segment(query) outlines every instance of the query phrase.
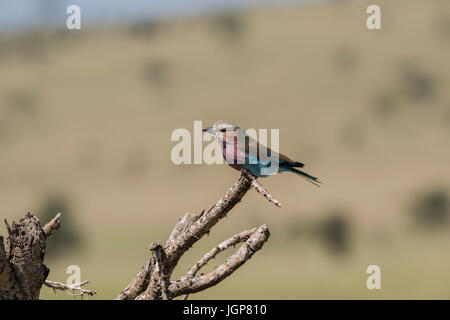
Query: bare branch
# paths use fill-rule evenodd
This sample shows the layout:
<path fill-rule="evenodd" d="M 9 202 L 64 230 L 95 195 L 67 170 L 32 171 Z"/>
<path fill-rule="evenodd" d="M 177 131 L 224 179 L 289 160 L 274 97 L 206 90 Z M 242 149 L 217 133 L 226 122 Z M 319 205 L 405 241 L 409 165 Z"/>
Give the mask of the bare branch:
<path fill-rule="evenodd" d="M 168 287 L 172 298 L 180 295 L 193 293 L 201 291 L 217 284 L 230 275 L 252 257 L 255 252 L 261 249 L 263 245 L 267 240 L 270 234 L 267 225 L 262 225 L 253 232 L 253 233 L 241 247 L 222 264 L 206 275 L 202 275 L 194 278 L 187 277 L 174 282 Z"/>
<path fill-rule="evenodd" d="M 186 274 L 186 278 L 193 278 L 202 267 L 206 265 L 209 261 L 213 259 L 221 252 L 227 249 L 231 246 L 235 246 L 235 245 L 248 239 L 258 228 L 252 228 L 254 229 L 244 231 L 224 241 L 211 250 L 202 257 Z"/>
<path fill-rule="evenodd" d="M 267 225 L 262 226 L 241 232 L 219 244 L 207 253 L 188 271 L 186 275 L 175 281 L 170 280 L 173 271 L 182 255 L 206 234 L 209 234 L 212 227 L 228 214 L 252 187 L 277 206 L 282 206 L 259 183 L 256 178 L 246 171 L 242 171 L 240 177 L 218 201 L 207 210 L 203 210 L 198 214 L 187 213 L 179 219 L 164 246 L 159 242 L 154 243 L 150 248 L 153 254 L 130 283 L 115 299 L 124 300 L 172 299 L 181 295 L 188 295 L 208 288 L 217 284 L 230 275 L 252 257 L 254 253 L 260 250 L 270 235 Z M 72 285 L 46 280 L 49 270 L 43 263 L 46 246 L 46 239 L 61 226 L 60 218 L 62 213 L 58 214 L 42 228 L 36 217 L 29 213 L 18 223 L 14 223 L 10 226 L 5 219 L 8 236 L 5 243 L 0 236 L 0 299 L 38 299 L 40 290 L 43 284 L 55 290 L 60 290 L 75 296 L 95 295 L 94 291 L 82 288 L 89 281 L 84 281 Z M 207 274 L 196 276 L 200 269 L 221 252 L 232 246 L 243 242 L 242 246 L 223 263 Z"/>
<path fill-rule="evenodd" d="M 211 250 L 202 257 L 187 273 L 182 279 L 190 279 L 194 277 L 200 269 L 204 266 L 211 260 L 215 258 L 220 252 L 224 251 L 231 246 L 235 247 L 234 246 L 239 243 L 247 240 L 258 228 L 252 228 L 254 229 L 244 231 L 224 241 Z M 185 300 L 188 298 L 189 294 L 186 294 L 183 300 Z M 182 280 L 177 280 L 180 281 Z"/>
<path fill-rule="evenodd" d="M 182 217 L 178 220 L 166 243 L 166 246 L 173 246 L 176 242 L 178 238 L 182 233 L 186 232 L 189 227 L 196 221 L 197 221 L 200 216 L 204 214 L 204 209 L 199 215 L 188 213 L 187 213 Z"/>
<path fill-rule="evenodd" d="M 132 300 L 139 296 L 148 286 L 150 278 L 151 273 L 153 269 L 155 261 L 154 257 L 151 257 L 146 263 L 139 272 L 133 279 L 131 283 L 114 299 L 117 300 Z"/>
<path fill-rule="evenodd" d="M 244 172 L 247 176 L 248 179 L 251 180 L 252 187 L 259 193 L 265 197 L 268 201 L 272 203 L 279 208 L 281 208 L 281 204 L 278 200 L 274 199 L 270 193 L 260 184 L 256 177 L 249 173 L 244 171 Z"/>
<path fill-rule="evenodd" d="M 266 225 L 250 230 L 242 232 L 223 242 L 209 252 L 191 268 L 185 276 L 171 283 L 169 279 L 181 256 L 206 234 L 208 234 L 213 226 L 226 216 L 229 211 L 239 202 L 252 186 L 273 203 L 280 207 L 279 202 L 272 198 L 268 192 L 249 173 L 242 171 L 240 177 L 218 201 L 206 211 L 204 210 L 199 214 L 186 213 L 183 217 L 179 219 L 164 246 L 156 242 L 151 249 L 155 253 L 127 287 L 115 298 L 119 300 L 134 299 L 138 300 L 159 299 L 172 299 L 179 295 L 197 292 L 215 285 L 224 279 L 236 270 L 243 264 L 257 251 L 261 248 L 270 235 Z M 205 276 L 195 277 L 196 273 L 211 259 L 230 246 L 245 241 L 245 242 L 233 255 L 228 258 L 226 263 L 221 265 Z"/>
<path fill-rule="evenodd" d="M 68 294 L 74 296 L 80 296 L 82 297 L 86 295 L 92 296 L 97 293 L 95 292 L 87 289 L 83 289 L 82 286 L 86 285 L 89 281 L 87 280 L 77 283 L 70 285 L 59 282 L 57 282 L 46 280 L 44 283 L 47 287 L 52 288 L 56 293 L 56 289 L 57 290 L 65 291 Z M 69 291 L 78 291 L 78 293 L 74 293 Z"/>
<path fill-rule="evenodd" d="M 224 218 L 229 211 L 239 202 L 251 187 L 251 182 L 242 171 L 240 178 L 234 185 L 230 187 L 226 194 L 219 200 L 206 212 L 202 214 L 187 227 L 185 232 L 179 234 L 176 242 L 166 243 L 164 248 L 170 261 L 176 265 L 179 259 L 193 244 L 204 236 L 220 219 Z"/>

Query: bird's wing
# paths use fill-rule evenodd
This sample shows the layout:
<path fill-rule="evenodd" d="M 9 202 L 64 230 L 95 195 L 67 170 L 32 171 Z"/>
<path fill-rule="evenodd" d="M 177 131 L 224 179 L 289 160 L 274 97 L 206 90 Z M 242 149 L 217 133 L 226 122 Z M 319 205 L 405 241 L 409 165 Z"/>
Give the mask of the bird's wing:
<path fill-rule="evenodd" d="M 303 163 L 292 160 L 288 157 L 280 153 L 279 154 L 279 160 L 280 166 L 285 167 L 304 167 L 304 165 Z"/>
<path fill-rule="evenodd" d="M 247 154 L 249 158 L 253 160 L 256 159 L 263 162 L 270 162 L 270 158 L 276 155 L 278 155 L 280 166 L 293 167 L 303 167 L 305 164 L 298 162 L 294 161 L 288 157 L 283 154 L 274 152 L 268 147 L 260 143 L 251 137 L 246 134 L 245 147 L 245 154 Z M 267 160 L 261 159 L 260 154 L 260 150 L 264 151 L 264 147 L 266 151 Z M 257 146 L 256 147 L 250 148 L 251 145 Z M 252 153 L 256 150 L 256 155 Z"/>

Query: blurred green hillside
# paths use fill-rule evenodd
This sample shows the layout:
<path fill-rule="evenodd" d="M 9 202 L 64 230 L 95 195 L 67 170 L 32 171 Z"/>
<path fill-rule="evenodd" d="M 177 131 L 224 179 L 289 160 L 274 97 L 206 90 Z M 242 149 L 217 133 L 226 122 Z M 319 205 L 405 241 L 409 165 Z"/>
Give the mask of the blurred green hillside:
<path fill-rule="evenodd" d="M 261 181 L 284 206 L 279 210 L 253 191 L 204 239 L 183 258 L 174 276 L 181 275 L 209 248 L 244 229 L 267 223 L 272 233 L 268 243 L 247 264 L 219 285 L 189 298 L 224 299 L 336 299 L 450 298 L 450 238 L 448 220 L 450 213 L 450 89 L 450 1 L 409 0 L 375 1 L 335 1 L 318 4 L 278 6 L 172 21 L 83 29 L 79 31 L 37 31 L 0 36 L 0 217 L 12 221 L 31 211 L 44 220 L 57 213 L 52 210 L 64 206 L 58 252 L 47 257 L 51 280 L 65 282 L 67 265 L 80 265 L 83 279 L 88 279 L 97 299 L 113 299 L 129 282 L 149 256 L 148 245 L 157 240 L 166 240 L 178 218 L 186 212 L 199 212 L 214 203 L 238 177 L 238 173 L 224 165 L 174 165 L 170 159 L 172 130 L 179 128 L 193 129 L 193 120 L 201 120 L 208 126 L 220 118 L 247 128 L 280 128 L 280 151 L 306 164 L 306 171 L 326 182 L 319 189 L 294 175 L 284 174 Z M 366 6 L 376 3 L 382 7 L 382 30 L 371 31 L 366 28 Z M 382 273 L 382 290 L 366 289 L 367 265 L 380 265 Z M 66 295 L 43 288 L 41 299 L 69 299 Z M 70 228 L 71 241 L 64 240 L 64 228 Z M 0 234 L 7 232 L 2 224 Z"/>

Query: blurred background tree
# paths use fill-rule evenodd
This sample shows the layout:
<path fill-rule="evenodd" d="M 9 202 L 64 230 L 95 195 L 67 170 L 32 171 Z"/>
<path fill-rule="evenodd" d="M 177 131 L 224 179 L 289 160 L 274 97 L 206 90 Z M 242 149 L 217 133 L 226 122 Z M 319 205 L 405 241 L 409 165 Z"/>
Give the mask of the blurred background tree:
<path fill-rule="evenodd" d="M 412 210 L 412 214 L 417 225 L 426 229 L 437 229 L 446 228 L 448 225 L 450 213 L 450 199 L 447 190 L 443 189 L 435 189 L 422 192 L 415 201 Z"/>
<path fill-rule="evenodd" d="M 50 238 L 47 239 L 47 244 L 46 257 L 52 259 L 61 257 L 68 254 L 73 254 L 73 250 L 79 248 L 81 244 L 81 239 L 76 220 L 73 216 L 74 214 L 66 197 L 61 194 L 49 194 L 46 198 L 37 212 L 37 215 L 42 225 L 54 218 L 57 213 L 61 212 L 61 223 L 64 231 L 60 233 L 60 230 L 55 231 Z"/>

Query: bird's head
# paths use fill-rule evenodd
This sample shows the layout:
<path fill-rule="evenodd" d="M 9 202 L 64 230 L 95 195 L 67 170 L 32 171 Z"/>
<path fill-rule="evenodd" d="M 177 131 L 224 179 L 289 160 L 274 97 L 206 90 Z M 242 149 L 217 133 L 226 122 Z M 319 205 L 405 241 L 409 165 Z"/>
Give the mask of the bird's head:
<path fill-rule="evenodd" d="M 203 129 L 202 131 L 205 132 L 209 133 L 216 136 L 217 137 L 222 140 L 226 140 L 226 135 L 234 136 L 234 132 L 235 134 L 239 129 L 240 131 L 240 127 L 222 120 L 220 120 L 215 123 L 214 123 L 213 127 Z"/>

